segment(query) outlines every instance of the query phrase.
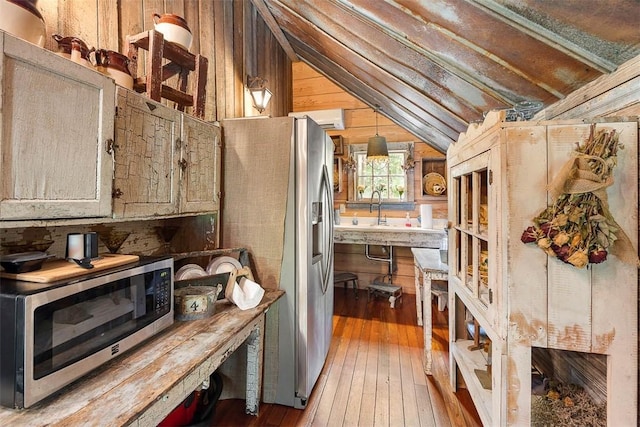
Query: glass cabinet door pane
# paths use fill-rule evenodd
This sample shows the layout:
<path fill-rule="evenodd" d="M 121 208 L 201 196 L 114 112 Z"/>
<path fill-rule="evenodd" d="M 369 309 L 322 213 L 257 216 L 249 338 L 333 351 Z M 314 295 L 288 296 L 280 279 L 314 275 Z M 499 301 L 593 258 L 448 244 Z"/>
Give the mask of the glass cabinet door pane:
<path fill-rule="evenodd" d="M 486 240 L 478 239 L 478 249 L 477 253 L 478 267 L 478 276 L 479 298 L 485 305 L 489 305 L 489 288 L 488 265 L 489 260 L 488 243 Z"/>
<path fill-rule="evenodd" d="M 473 266 L 474 255 L 473 246 L 473 237 L 465 234 L 464 236 L 463 245 L 466 256 L 465 260 L 465 269 L 466 273 L 465 278 L 465 283 L 468 289 L 475 295 L 475 291 L 476 285 L 474 281 Z"/>

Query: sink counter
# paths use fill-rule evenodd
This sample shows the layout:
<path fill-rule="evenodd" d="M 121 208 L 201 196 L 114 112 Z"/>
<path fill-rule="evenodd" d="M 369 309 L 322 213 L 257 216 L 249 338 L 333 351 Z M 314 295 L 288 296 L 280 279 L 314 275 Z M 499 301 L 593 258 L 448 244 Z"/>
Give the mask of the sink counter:
<path fill-rule="evenodd" d="M 437 229 L 425 229 L 415 226 L 407 227 L 402 224 L 376 225 L 362 223 L 358 225 L 344 224 L 334 226 L 334 243 L 374 245 L 439 248 L 441 242 L 445 235 L 444 230 L 444 226 Z"/>

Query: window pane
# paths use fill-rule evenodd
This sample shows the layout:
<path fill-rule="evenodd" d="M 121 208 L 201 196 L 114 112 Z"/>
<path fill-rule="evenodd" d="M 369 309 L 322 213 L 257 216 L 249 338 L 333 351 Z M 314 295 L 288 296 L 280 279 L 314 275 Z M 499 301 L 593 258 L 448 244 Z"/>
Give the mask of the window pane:
<path fill-rule="evenodd" d="M 366 152 L 356 152 L 357 169 L 354 182 L 355 186 L 354 193 L 357 197 L 366 198 L 370 198 L 374 190 L 379 190 L 383 199 L 401 201 L 406 193 L 407 181 L 405 172 L 402 167 L 404 164 L 408 153 L 404 150 L 389 150 L 389 160 L 382 162 L 378 161 L 368 162 L 366 158 Z"/>

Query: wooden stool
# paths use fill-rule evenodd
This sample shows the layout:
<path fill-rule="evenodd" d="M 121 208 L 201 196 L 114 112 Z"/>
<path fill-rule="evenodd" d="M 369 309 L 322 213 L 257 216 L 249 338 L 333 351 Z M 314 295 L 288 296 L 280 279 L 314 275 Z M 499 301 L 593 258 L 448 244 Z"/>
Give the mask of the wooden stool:
<path fill-rule="evenodd" d="M 358 299 L 358 292 L 357 294 L 358 286 L 358 277 L 356 274 L 348 272 L 344 272 L 342 273 L 338 273 L 334 275 L 334 285 L 338 284 L 343 283 L 346 290 L 348 282 L 352 282 L 355 296 L 356 299 Z"/>
<path fill-rule="evenodd" d="M 148 97 L 158 102 L 163 98 L 173 101 L 177 104 L 179 111 L 184 111 L 185 107 L 193 107 L 193 115 L 201 119 L 204 118 L 205 95 L 208 61 L 206 57 L 192 54 L 177 44 L 165 41 L 163 34 L 152 29 L 139 34 L 128 37 L 129 48 L 128 55 L 130 60 L 129 69 L 134 78 L 134 90 L 138 92 L 145 92 Z M 146 76 L 138 76 L 138 63 L 139 49 L 148 50 L 146 65 Z M 163 84 L 164 81 L 176 75 L 178 76 L 178 88 L 176 89 Z M 187 93 L 187 78 L 191 72 L 193 76 L 193 94 Z M 162 63 L 164 58 L 169 62 L 164 65 Z"/>

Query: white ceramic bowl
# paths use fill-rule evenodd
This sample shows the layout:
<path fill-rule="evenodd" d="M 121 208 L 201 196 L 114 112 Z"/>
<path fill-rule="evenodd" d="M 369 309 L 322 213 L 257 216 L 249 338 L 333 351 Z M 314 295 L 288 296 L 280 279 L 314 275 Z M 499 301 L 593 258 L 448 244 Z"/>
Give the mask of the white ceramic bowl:
<path fill-rule="evenodd" d="M 0 0 L 0 29 L 17 37 L 42 47 L 45 45 L 46 29 L 44 19 L 35 6 L 30 2 L 26 0 Z"/>
<path fill-rule="evenodd" d="M 154 14 L 154 26 L 155 30 L 163 34 L 164 40 L 175 43 L 188 50 L 190 49 L 193 37 L 191 32 L 185 20 L 179 16 L 171 14 L 162 14 L 164 15 Z"/>

